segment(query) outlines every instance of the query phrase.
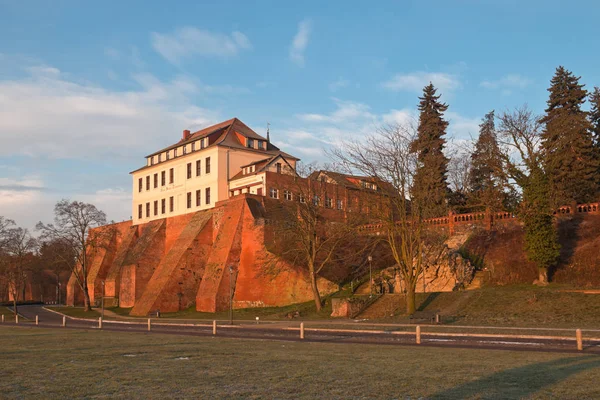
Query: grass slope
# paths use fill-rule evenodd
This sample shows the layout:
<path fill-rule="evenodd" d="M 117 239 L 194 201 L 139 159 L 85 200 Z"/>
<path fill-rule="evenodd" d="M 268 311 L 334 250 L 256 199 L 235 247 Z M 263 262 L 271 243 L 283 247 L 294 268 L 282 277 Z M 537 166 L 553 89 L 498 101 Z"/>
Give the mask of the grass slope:
<path fill-rule="evenodd" d="M 353 345 L 319 343 L 293 343 L 235 340 L 210 337 L 180 337 L 149 334 L 2 327 L 0 333 L 3 378 L 0 382 L 0 397 L 8 399 L 27 398 L 97 398 L 150 399 L 179 398 L 309 399 L 418 398 L 444 399 L 465 398 L 560 398 L 567 399 L 600 398 L 600 357 L 568 354 L 391 346 Z"/>

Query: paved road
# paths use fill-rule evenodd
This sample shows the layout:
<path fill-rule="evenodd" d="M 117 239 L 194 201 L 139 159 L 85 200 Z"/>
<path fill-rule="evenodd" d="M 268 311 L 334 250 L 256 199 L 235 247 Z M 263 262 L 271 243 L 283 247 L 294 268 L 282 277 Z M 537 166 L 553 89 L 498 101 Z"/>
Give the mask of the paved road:
<path fill-rule="evenodd" d="M 489 337 L 483 336 L 457 337 L 452 335 L 423 333 L 421 337 L 422 346 L 523 350 L 530 351 L 546 351 L 577 352 L 574 340 L 547 339 L 535 338 Z M 232 326 L 220 322 L 217 329 L 218 336 L 232 338 L 296 341 L 300 341 L 299 323 L 295 322 L 268 323 L 254 324 L 250 321 L 244 321 Z M 313 330 L 309 326 L 306 330 L 304 341 L 342 343 L 363 343 L 389 345 L 416 345 L 414 332 L 409 335 L 390 332 L 341 331 Z M 108 331 L 156 333 L 201 336 L 212 336 L 212 324 L 208 321 L 196 321 L 192 327 L 153 318 L 150 332 L 148 332 L 147 322 L 126 322 L 104 321 L 102 329 Z M 49 311 L 38 305 L 19 306 L 19 313 L 29 321 L 21 320 L 20 327 L 35 327 L 34 323 L 36 314 L 39 318 L 39 328 L 65 329 L 62 326 L 63 316 L 54 312 Z M 66 329 L 98 329 L 98 321 L 85 321 L 67 317 Z M 584 353 L 600 354 L 600 342 L 584 341 Z M 7 318 L 4 326 L 15 325 L 11 318 Z"/>

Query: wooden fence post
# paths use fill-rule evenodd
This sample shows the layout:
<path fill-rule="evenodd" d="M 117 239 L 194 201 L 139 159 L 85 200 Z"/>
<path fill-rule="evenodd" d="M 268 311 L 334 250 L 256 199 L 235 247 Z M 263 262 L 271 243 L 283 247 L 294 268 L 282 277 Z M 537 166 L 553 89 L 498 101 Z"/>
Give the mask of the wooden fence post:
<path fill-rule="evenodd" d="M 421 344 L 421 328 L 418 324 L 416 327 L 416 344 Z"/>
<path fill-rule="evenodd" d="M 147 326 L 147 330 L 150 331 L 151 331 L 151 320 L 152 319 L 148 318 Z"/>
<path fill-rule="evenodd" d="M 576 332 L 576 338 L 577 346 L 577 350 L 582 351 L 583 349 L 582 333 L 581 329 L 577 329 Z"/>
<path fill-rule="evenodd" d="M 102 317 L 99 317 L 98 320 L 98 328 L 101 329 L 102 329 Z"/>
<path fill-rule="evenodd" d="M 19 322 L 19 318 L 18 314 L 15 314 L 15 323 L 18 324 Z"/>
<path fill-rule="evenodd" d="M 35 323 L 36 326 L 39 325 L 39 316 L 37 315 L 36 314 Z"/>
<path fill-rule="evenodd" d="M 304 323 L 301 323 L 300 326 L 300 339 L 304 339 L 305 338 Z"/>
<path fill-rule="evenodd" d="M 213 320 L 213 335 L 216 335 L 217 333 L 217 321 L 215 320 Z"/>
<path fill-rule="evenodd" d="M 63 316 L 62 326 L 65 327 L 66 327 L 66 316 Z"/>

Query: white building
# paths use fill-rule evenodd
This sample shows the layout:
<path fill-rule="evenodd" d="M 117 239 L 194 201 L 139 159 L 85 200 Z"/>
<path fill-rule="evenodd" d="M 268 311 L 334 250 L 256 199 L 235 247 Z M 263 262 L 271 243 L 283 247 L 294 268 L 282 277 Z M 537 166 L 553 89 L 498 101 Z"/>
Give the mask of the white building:
<path fill-rule="evenodd" d="M 147 156 L 145 166 L 132 172 L 133 182 L 133 196 L 132 213 L 134 225 L 157 219 L 169 217 L 214 207 L 215 203 L 226 199 L 232 195 L 243 193 L 266 194 L 265 179 L 249 172 L 257 165 L 264 166 L 269 164 L 269 169 L 281 173 L 289 173 L 291 168 L 295 169 L 298 159 L 281 151 L 266 138 L 258 134 L 236 118 L 229 120 L 193 133 L 187 130 L 183 131 L 183 136 L 179 142 Z M 230 181 L 234 176 L 240 177 L 244 172 L 248 173 L 250 179 L 247 183 L 236 180 L 233 188 Z"/>

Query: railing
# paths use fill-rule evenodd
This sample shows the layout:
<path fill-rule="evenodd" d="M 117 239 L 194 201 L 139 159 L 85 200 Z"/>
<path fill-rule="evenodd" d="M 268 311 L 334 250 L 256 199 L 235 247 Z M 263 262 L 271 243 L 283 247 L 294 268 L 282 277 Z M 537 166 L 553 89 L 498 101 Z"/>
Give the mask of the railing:
<path fill-rule="evenodd" d="M 501 223 L 515 221 L 518 219 L 516 213 L 504 211 L 490 212 L 485 211 L 471 213 L 455 214 L 451 212 L 447 216 L 425 219 L 423 223 L 435 227 L 448 227 L 453 234 L 454 229 L 454 225 L 461 225 L 478 223 L 483 224 L 489 229 L 494 222 Z M 559 207 L 552 215 L 569 215 L 582 213 L 585 214 L 600 214 L 600 202 L 572 205 L 567 205 Z M 377 223 L 375 224 L 367 224 L 360 227 L 358 231 L 365 232 L 380 232 L 384 230 L 385 223 Z"/>

